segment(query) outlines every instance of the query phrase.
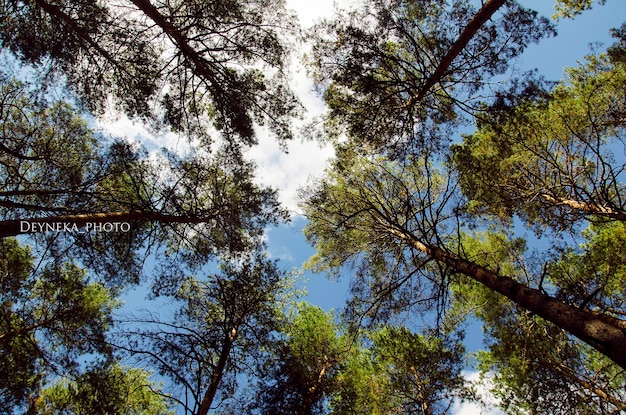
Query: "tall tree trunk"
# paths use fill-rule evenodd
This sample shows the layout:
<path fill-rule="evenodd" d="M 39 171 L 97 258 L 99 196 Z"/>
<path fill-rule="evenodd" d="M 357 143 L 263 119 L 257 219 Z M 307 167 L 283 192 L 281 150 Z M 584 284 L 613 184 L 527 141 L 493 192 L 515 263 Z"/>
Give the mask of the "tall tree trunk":
<path fill-rule="evenodd" d="M 608 315 L 590 312 L 558 300 L 545 294 L 538 290 L 525 286 L 509 277 L 501 276 L 494 272 L 465 259 L 459 257 L 436 246 L 423 243 L 411 233 L 403 229 L 388 227 L 387 231 L 399 237 L 413 247 L 423 252 L 432 258 L 447 265 L 456 271 L 465 275 L 508 298 L 518 305 L 551 322 L 590 345 L 611 359 L 621 367 L 626 369 L 626 322 Z"/>
<path fill-rule="evenodd" d="M 237 335 L 238 323 L 226 338 L 221 350 L 217 365 L 213 373 L 207 390 L 204 395 L 196 415 L 207 415 L 209 410 L 210 409 L 225 371 L 226 365 L 235 340 Z"/>
<path fill-rule="evenodd" d="M 428 92 L 433 86 L 444 78 L 450 65 L 454 60 L 467 45 L 483 24 L 489 20 L 498 9 L 503 6 L 506 0 L 487 0 L 480 10 L 476 13 L 465 27 L 457 39 L 443 58 L 435 70 L 429 77 L 419 90 L 418 93 L 410 98 L 405 105 L 406 108 L 410 107 L 415 103 L 420 101 Z"/>

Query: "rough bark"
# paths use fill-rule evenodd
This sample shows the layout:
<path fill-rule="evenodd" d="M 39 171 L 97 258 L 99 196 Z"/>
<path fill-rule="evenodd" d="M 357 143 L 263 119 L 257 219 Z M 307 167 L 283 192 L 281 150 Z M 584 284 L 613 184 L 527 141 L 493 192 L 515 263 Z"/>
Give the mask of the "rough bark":
<path fill-rule="evenodd" d="M 425 244 L 408 231 L 388 227 L 389 231 L 430 257 L 475 280 L 490 289 L 503 295 L 525 309 L 553 323 L 564 330 L 590 345 L 626 370 L 626 322 L 611 316 L 593 313 L 565 303 L 547 295 L 539 290 L 521 284 L 509 277 L 499 275 L 495 272 L 446 251 L 436 246 Z"/>
<path fill-rule="evenodd" d="M 218 389 L 225 370 L 230 353 L 237 335 L 238 323 L 232 330 L 230 334 L 226 336 L 224 344 L 223 344 L 217 364 L 211 378 L 209 386 L 203 397 L 202 401 L 196 415 L 207 415 L 210 409 Z"/>

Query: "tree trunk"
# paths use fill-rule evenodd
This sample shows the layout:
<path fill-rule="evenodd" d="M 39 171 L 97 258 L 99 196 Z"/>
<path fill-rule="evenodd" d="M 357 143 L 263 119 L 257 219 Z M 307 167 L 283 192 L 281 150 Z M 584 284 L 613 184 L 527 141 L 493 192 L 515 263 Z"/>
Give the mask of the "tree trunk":
<path fill-rule="evenodd" d="M 216 79 L 215 68 L 194 49 L 189 43 L 188 39 L 181 33 L 179 29 L 175 26 L 164 16 L 160 12 L 149 0 L 131 0 L 133 4 L 149 17 L 170 39 L 179 49 L 184 56 L 193 66 L 192 70 L 210 84 L 209 86 L 213 93 L 220 96 L 225 95 L 224 91 Z"/>
<path fill-rule="evenodd" d="M 593 313 L 565 303 L 547 295 L 536 289 L 531 288 L 517 282 L 509 277 L 501 276 L 496 273 L 474 263 L 459 257 L 438 247 L 422 243 L 410 232 L 393 228 L 387 228 L 387 230 L 434 259 L 447 265 L 456 271 L 465 275 L 508 298 L 518 305 L 553 323 L 598 350 L 626 370 L 626 322 L 608 315 Z"/>
<path fill-rule="evenodd" d="M 327 372 L 331 368 L 331 363 L 329 359 L 325 353 L 323 357 L 324 362 L 315 382 L 307 391 L 307 392 L 303 399 L 303 402 L 298 415 L 306 415 L 311 413 L 312 406 L 315 401 L 315 396 L 323 382 Z"/>
<path fill-rule="evenodd" d="M 489 20 L 498 9 L 503 6 L 506 0 L 487 0 L 480 10 L 476 13 L 465 27 L 455 42 L 450 48 L 433 73 L 429 77 L 421 88 L 419 89 L 418 93 L 410 98 L 404 106 L 408 108 L 412 106 L 415 102 L 419 102 L 428 92 L 433 86 L 444 78 L 449 67 L 454 60 L 467 45 L 469 42 L 486 21 Z"/>
<path fill-rule="evenodd" d="M 221 350 L 217 365 L 211 377 L 211 380 L 207 390 L 204 395 L 201 403 L 196 415 L 207 415 L 217 392 L 221 380 L 223 376 L 230 353 L 237 335 L 238 323 L 226 338 Z"/>
<path fill-rule="evenodd" d="M 593 203 L 581 202 L 576 200 L 564 198 L 557 198 L 545 193 L 540 195 L 547 201 L 556 205 L 563 206 L 567 206 L 582 213 L 607 217 L 613 219 L 624 222 L 626 222 L 626 211 L 619 209 L 615 209 L 608 206 L 604 206 Z"/>

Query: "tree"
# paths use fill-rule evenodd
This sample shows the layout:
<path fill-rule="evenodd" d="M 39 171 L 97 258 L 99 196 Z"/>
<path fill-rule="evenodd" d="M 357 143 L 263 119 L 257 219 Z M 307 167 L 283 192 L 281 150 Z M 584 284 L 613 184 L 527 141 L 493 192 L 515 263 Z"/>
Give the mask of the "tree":
<path fill-rule="evenodd" d="M 166 397 L 161 394 L 160 386 L 149 380 L 151 374 L 145 370 L 129 367 L 125 367 L 115 363 L 106 362 L 98 365 L 79 375 L 74 379 L 58 380 L 52 385 L 43 390 L 36 403 L 37 413 L 44 415 L 52 414 L 75 415 L 81 414 L 140 415 L 173 415 Z"/>
<path fill-rule="evenodd" d="M 405 304 L 394 301 L 394 297 L 404 298 L 410 304 L 431 304 L 446 293 L 451 273 L 463 274 L 510 299 L 518 305 L 548 320 L 589 344 L 624 368 L 626 364 L 623 357 L 625 322 L 608 313 L 597 313 L 548 295 L 541 286 L 534 288 L 520 278 L 526 278 L 532 270 L 524 270 L 509 276 L 482 265 L 466 254 L 458 238 L 462 200 L 450 175 L 439 172 L 426 160 L 410 160 L 404 165 L 379 159 L 371 160 L 358 156 L 350 164 L 343 159 L 341 169 L 329 172 L 327 178 L 310 191 L 303 204 L 307 216 L 311 221 L 305 230 L 307 237 L 315 246 L 317 251 L 310 264 L 315 271 L 328 270 L 337 273 L 346 263 L 356 267 L 363 282 L 357 283 L 358 301 L 364 302 L 370 310 L 380 308 L 385 300 L 393 308 L 402 309 Z"/>
<path fill-rule="evenodd" d="M 577 413 L 612 414 L 624 409 L 626 402 L 622 393 L 626 372 L 590 347 L 577 341 L 564 330 L 527 311 L 468 278 L 462 277 L 451 284 L 452 304 L 445 318 L 453 322 L 473 313 L 483 324 L 487 348 L 477 354 L 478 367 L 490 380 L 489 387 L 494 395 L 500 397 L 500 404 L 505 413 L 517 414 L 528 413 L 551 413 L 560 414 Z M 499 268 L 501 273 L 511 275 L 526 261 L 526 269 L 541 268 L 540 274 L 544 284 L 560 273 L 557 269 L 567 263 L 569 259 L 552 258 L 547 264 L 536 263 L 538 258 L 524 257 L 525 241 L 521 239 L 511 239 L 504 233 L 482 232 L 463 239 L 464 252 L 482 265 L 492 268 Z M 607 292 L 602 298 L 611 299 L 612 294 Z M 570 269 L 575 269 L 581 262 L 574 262 Z M 560 283 L 561 290 L 557 295 L 562 296 L 564 283 Z"/>
<path fill-rule="evenodd" d="M 42 267 L 57 266 L 61 258 L 71 258 L 87 272 L 84 284 L 99 282 L 113 296 L 125 286 L 142 280 L 146 258 L 156 258 L 153 292 L 157 295 L 172 295 L 189 306 L 178 313 L 174 322 L 153 321 L 156 331 L 135 340 L 138 352 L 145 343 L 160 348 L 186 369 L 182 350 L 196 351 L 200 366 L 185 377 L 155 355 L 155 365 L 171 376 L 184 392 L 179 397 L 187 410 L 206 414 L 215 400 L 225 396 L 241 368 L 260 345 L 268 333 L 248 333 L 247 323 L 270 327 L 275 314 L 272 295 L 281 289 L 276 265 L 258 257 L 256 264 L 229 264 L 223 276 L 207 283 L 186 278 L 220 256 L 245 262 L 250 250 L 255 248 L 265 227 L 286 218 L 273 190 L 253 184 L 254 166 L 243 158 L 242 147 L 255 143 L 255 125 L 265 125 L 282 141 L 291 138 L 290 119 L 300 111 L 297 101 L 287 86 L 284 65 L 288 53 L 282 35 L 292 29 L 281 1 L 173 1 L 155 2 L 135 0 L 129 2 L 36 0 L 3 2 L 0 7 L 0 45 L 21 63 L 36 69 L 39 92 L 1 74 L 0 165 L 0 239 L 28 233 Z M 184 133 L 199 145 L 187 156 L 165 153 L 156 158 L 130 144 L 94 133 L 77 108 L 65 102 L 51 102 L 48 94 L 61 77 L 81 108 L 97 115 L 112 109 L 151 123 L 152 128 Z M 59 315 L 58 325 L 71 324 L 69 337 L 80 334 L 80 313 L 74 316 Z M 91 351 L 86 344 L 58 346 L 73 365 L 75 355 Z M 25 388 L 36 384 L 48 374 L 43 369 L 27 379 Z M 87 399 L 64 411 L 80 411 L 94 403 Z M 35 363 L 16 362 L 15 369 L 28 373 Z M 211 149 L 215 134 L 221 134 L 220 147 Z M 195 306 L 215 312 L 206 316 L 197 314 Z M 205 343 L 188 343 L 196 332 Z M 223 332 L 211 326 L 212 322 L 228 326 Z M 207 373 L 211 373 L 209 385 L 199 384 Z M 109 225 L 126 226 L 121 230 L 107 231 Z M 25 399 L 20 394 L 13 402 L 18 405 Z M 239 330 L 246 333 L 235 345 Z M 64 274 L 65 270 L 55 268 L 51 273 Z M 107 378 L 111 373 L 88 374 Z M 105 344 L 103 327 L 99 344 Z M 32 279 L 47 281 L 33 273 Z"/>
<path fill-rule="evenodd" d="M 252 405 L 252 413 L 270 414 L 383 414 L 410 413 L 429 414 L 446 413 L 453 397 L 467 396 L 463 390 L 463 380 L 460 374 L 463 350 L 459 341 L 447 336 L 417 335 L 405 327 L 382 326 L 375 329 L 352 332 L 336 322 L 332 312 L 325 312 L 318 307 L 301 302 L 281 331 L 266 359 L 264 375 L 258 379 L 256 397 Z"/>
<path fill-rule="evenodd" d="M 435 0 L 425 2 L 391 1 L 371 1 L 362 10 L 340 15 L 334 21 L 321 23 L 313 34 L 314 45 L 308 65 L 323 92 L 329 111 L 326 117 L 326 137 L 332 139 L 344 134 L 358 146 L 365 146 L 367 151 L 388 152 L 392 157 L 421 150 L 424 145 L 434 149 L 446 143 L 453 128 L 461 121 L 465 113 L 473 114 L 477 92 L 494 76 L 506 72 L 511 60 L 522 52 L 527 44 L 553 32 L 547 20 L 538 18 L 535 12 L 523 8 L 513 1 L 487 0 L 478 11 L 468 2 L 455 1 L 451 3 Z"/>
<path fill-rule="evenodd" d="M 0 236 L 5 237 L 29 232 L 46 247 L 47 255 L 73 255 L 82 260 L 84 266 L 102 275 L 109 284 L 138 281 L 145 256 L 139 251 L 153 248 L 153 254 L 165 255 L 165 260 L 192 267 L 202 265 L 222 251 L 242 251 L 255 242 L 265 226 L 284 217 L 272 190 L 252 184 L 253 166 L 244 160 L 237 149 L 222 149 L 211 156 L 201 152 L 185 157 L 167 154 L 159 158 L 151 157 L 127 143 L 109 140 L 90 129 L 77 111 L 65 102 L 49 104 L 24 84 L 13 80 L 5 80 L 2 89 L 2 118 L 0 122 L 2 141 L 0 184 Z"/>
<path fill-rule="evenodd" d="M 0 283 L 2 288 L 0 300 L 0 371 L 11 376 L 3 376 L 0 382 L 1 410 L 5 413 L 13 413 L 14 408 L 32 406 L 44 379 L 50 373 L 75 373 L 79 368 L 79 358 L 88 354 L 108 356 L 111 351 L 105 340 L 105 333 L 112 323 L 112 311 L 118 304 L 113 298 L 111 292 L 98 283 L 89 282 L 84 271 L 71 262 L 46 264 L 42 269 L 35 268 L 30 250 L 22 246 L 13 238 L 0 239 Z"/>
<path fill-rule="evenodd" d="M 75 308 L 74 297 L 116 295 L 126 286 L 139 283 L 144 272 L 144 263 L 149 256 L 155 259 L 155 271 L 151 282 L 157 295 L 175 292 L 188 274 L 201 268 L 219 256 L 248 252 L 258 241 L 265 226 L 285 217 L 273 190 L 253 185 L 253 165 L 244 160 L 239 148 L 227 145 L 210 155 L 202 151 L 183 157 L 167 153 L 154 157 L 128 143 L 112 140 L 93 131 L 82 118 L 77 110 L 65 102 L 50 103 L 21 82 L 3 79 L 1 94 L 2 100 L 0 171 L 0 235 L 2 241 L 12 241 L 11 236 L 25 234 L 34 247 L 31 262 L 36 260 L 42 269 L 25 270 L 24 283 L 12 292 L 2 336 L 10 370 L 20 374 L 6 387 L 9 405 L 18 405 L 39 390 L 40 382 L 53 373 L 62 374 L 72 369 L 77 356 L 92 352 L 111 352 L 104 338 L 108 327 L 103 322 L 96 340 L 83 339 L 82 325 L 95 326 L 95 316 Z M 50 309 L 44 323 L 14 321 L 12 307 L 34 307 L 28 289 L 47 287 L 41 295 L 56 292 L 55 283 L 60 285 L 59 305 Z M 50 343 L 54 354 L 36 344 L 34 335 Z M 90 289 L 84 295 L 81 283 Z M 64 265 L 67 257 L 75 261 Z"/>
<path fill-rule="evenodd" d="M 444 336 L 424 335 L 415 334 L 405 327 L 383 326 L 382 328 L 369 332 L 363 332 L 364 344 L 370 343 L 370 347 L 361 347 L 350 356 L 338 375 L 337 386 L 330 395 L 331 413 L 335 415 L 348 414 L 394 414 L 398 413 L 430 415 L 448 413 L 453 397 L 465 396 L 462 387 L 464 382 L 460 374 L 464 350 L 460 343 Z"/>
<path fill-rule="evenodd" d="M 460 183 L 470 202 L 472 212 L 491 215 L 509 223 L 514 215 L 521 217 L 538 232 L 560 233 L 565 230 L 583 240 L 578 246 L 559 247 L 542 272 L 541 282 L 555 288 L 555 297 L 596 314 L 623 318 L 623 301 L 624 266 L 622 251 L 624 231 L 623 177 L 624 161 L 616 157 L 624 143 L 624 63 L 618 59 L 619 44 L 610 48 L 611 54 L 588 57 L 585 64 L 569 70 L 566 78 L 548 93 L 534 94 L 513 100 L 502 99 L 489 108 L 477 133 L 466 137 L 463 144 L 455 148 L 455 163 L 461 175 Z M 517 324 L 517 336 L 529 336 L 542 330 L 541 337 L 522 350 L 510 347 L 511 321 L 487 320 L 501 345 L 494 344 L 485 356 L 485 368 L 498 368 L 504 374 L 497 378 L 502 390 L 516 394 L 521 405 L 539 411 L 557 411 L 548 407 L 552 400 L 562 401 L 561 408 L 594 413 L 610 413 L 624 409 L 624 396 L 620 393 L 624 372 L 612 367 L 583 346 L 573 344 L 566 335 L 517 311 L 507 313 Z M 553 392 L 552 398 L 526 400 L 532 383 L 550 385 L 543 388 Z M 504 360 L 505 352 L 514 357 Z"/>
<path fill-rule="evenodd" d="M 589 56 L 586 65 L 568 70 L 567 77 L 548 93 L 535 94 L 513 100 L 503 96 L 481 114 L 477 132 L 465 138 L 464 142 L 454 148 L 456 165 L 463 191 L 471 200 L 473 209 L 506 219 L 517 215 L 539 228 L 549 228 L 559 231 L 569 229 L 575 224 L 590 220 L 626 220 L 626 206 L 623 197 L 624 161 L 614 155 L 624 146 L 624 130 L 626 115 L 623 86 L 626 81 L 626 66 L 619 62 L 613 62 L 608 55 Z"/>
<path fill-rule="evenodd" d="M 593 0 L 557 0 L 555 7 L 556 12 L 552 17 L 558 19 L 563 18 L 574 18 L 575 16 L 580 14 L 584 11 L 591 8 Z M 597 3 L 601 5 L 604 4 L 606 0 L 599 0 Z"/>
<path fill-rule="evenodd" d="M 242 374 L 250 376 L 256 375 L 251 370 L 270 341 L 280 321 L 283 306 L 292 283 L 288 275 L 277 267 L 276 261 L 268 260 L 260 251 L 224 259 L 221 272 L 200 280 L 191 276 L 162 294 L 169 294 L 181 305 L 176 310 L 173 319 L 162 319 L 157 316 L 129 320 L 126 324 L 127 328 L 115 333 L 115 342 L 118 347 L 137 357 L 140 364 L 149 363 L 172 382 L 171 397 L 186 414 L 204 415 L 228 402 L 237 389 L 238 376 Z"/>
<path fill-rule="evenodd" d="M 0 44 L 15 54 L 22 62 L 38 66 L 49 77 L 65 76 L 71 90 L 79 96 L 90 111 L 100 113 L 107 108 L 107 97 L 112 97 L 115 107 L 130 115 L 159 121 L 177 131 L 188 131 L 193 138 L 203 138 L 210 143 L 209 128 L 212 123 L 226 138 L 245 143 L 254 143 L 253 123 L 265 124 L 283 140 L 291 137 L 289 120 L 298 110 L 296 101 L 286 84 L 283 68 L 288 52 L 281 33 L 290 30 L 289 21 L 281 1 L 263 0 L 242 2 L 231 0 L 208 2 L 173 0 L 154 2 L 139 0 L 121 2 L 44 0 L 30 1 L 11 0 L 2 3 L 0 10 Z"/>
<path fill-rule="evenodd" d="M 297 306 L 297 312 L 287 326 L 283 328 L 284 339 L 280 339 L 273 347 L 273 357 L 268 363 L 267 377 L 261 378 L 261 385 L 258 399 L 259 413 L 266 414 L 287 414 L 310 415 L 324 413 L 324 401 L 335 391 L 338 371 L 350 351 L 350 340 L 339 333 L 333 319 L 332 315 L 315 306 L 302 303 Z"/>

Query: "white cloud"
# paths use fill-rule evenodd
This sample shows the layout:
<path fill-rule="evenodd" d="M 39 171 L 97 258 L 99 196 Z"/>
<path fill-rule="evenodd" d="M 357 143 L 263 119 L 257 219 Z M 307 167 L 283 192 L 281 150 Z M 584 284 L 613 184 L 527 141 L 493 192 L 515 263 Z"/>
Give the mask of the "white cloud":
<path fill-rule="evenodd" d="M 130 119 L 126 115 L 111 112 L 97 122 L 98 127 L 105 133 L 117 138 L 122 138 L 132 142 L 137 142 L 141 144 L 150 152 L 159 151 L 164 148 L 181 155 L 186 153 L 192 148 L 187 139 L 170 131 L 160 132 L 156 134 L 148 129 L 144 123 Z"/>
<path fill-rule="evenodd" d="M 248 155 L 257 165 L 257 182 L 271 186 L 279 190 L 279 201 L 293 214 L 299 214 L 297 207 L 297 189 L 306 184 L 311 177 L 317 177 L 321 175 L 329 158 L 335 153 L 331 146 L 320 147 L 318 142 L 302 141 L 297 140 L 287 144 L 287 152 L 282 150 L 274 138 L 262 133 L 259 138 L 259 144 L 248 151 Z"/>
<path fill-rule="evenodd" d="M 334 0 L 316 0 L 316 2 L 299 0 L 287 0 L 286 4 L 288 9 L 291 9 L 297 12 L 301 25 L 306 28 L 309 27 L 316 22 L 316 20 L 323 16 L 331 16 L 334 9 Z"/>
<path fill-rule="evenodd" d="M 490 389 L 492 385 L 489 375 L 483 379 L 480 378 L 480 373 L 476 371 L 463 371 L 462 374 L 465 380 L 475 385 L 476 391 L 481 400 L 479 403 L 471 402 L 462 402 L 458 401 L 453 404 L 450 413 L 452 415 L 505 415 L 502 411 L 497 408 L 498 403 L 498 399 L 491 394 Z"/>

